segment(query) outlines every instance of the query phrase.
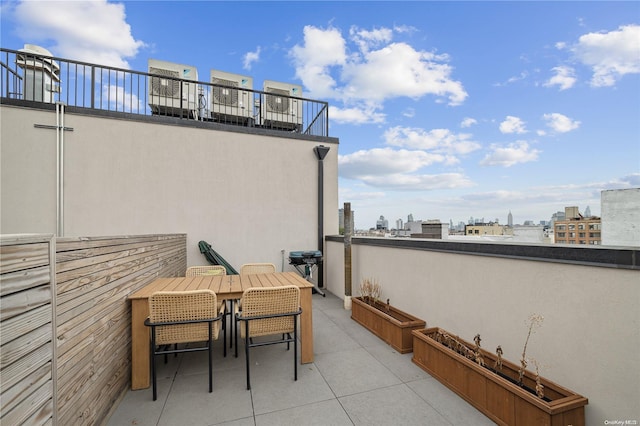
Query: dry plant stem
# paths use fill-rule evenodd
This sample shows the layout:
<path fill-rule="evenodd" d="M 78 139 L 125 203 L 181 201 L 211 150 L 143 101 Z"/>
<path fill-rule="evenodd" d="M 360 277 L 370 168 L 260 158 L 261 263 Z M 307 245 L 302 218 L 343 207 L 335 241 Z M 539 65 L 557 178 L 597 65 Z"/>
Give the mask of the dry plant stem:
<path fill-rule="evenodd" d="M 535 388 L 537 396 L 542 399 L 543 397 L 544 399 L 544 387 L 541 382 L 541 379 L 539 373 L 539 365 L 537 361 L 533 358 L 529 358 L 529 361 L 533 362 L 535 366 L 535 378 L 536 384 Z"/>
<path fill-rule="evenodd" d="M 475 347 L 475 361 L 481 366 L 485 366 L 484 358 L 480 350 L 480 345 L 481 339 L 480 334 L 478 334 L 474 337 Z"/>
<path fill-rule="evenodd" d="M 496 370 L 499 369 L 501 370 L 502 368 L 502 359 L 503 351 L 500 345 L 496 348 L 496 352 L 497 358 L 494 366 Z"/>
<path fill-rule="evenodd" d="M 381 286 L 375 279 L 366 278 L 361 281 L 360 290 L 361 294 L 365 302 L 372 305 L 378 300 L 381 294 Z"/>
<path fill-rule="evenodd" d="M 521 366 L 519 370 L 519 378 L 518 383 L 522 385 L 522 379 L 524 375 L 524 372 L 527 366 L 526 351 L 529 339 L 535 326 L 540 326 L 544 318 L 540 315 L 536 314 L 532 314 L 529 318 L 529 327 L 527 337 L 525 341 L 521 358 L 520 362 Z"/>

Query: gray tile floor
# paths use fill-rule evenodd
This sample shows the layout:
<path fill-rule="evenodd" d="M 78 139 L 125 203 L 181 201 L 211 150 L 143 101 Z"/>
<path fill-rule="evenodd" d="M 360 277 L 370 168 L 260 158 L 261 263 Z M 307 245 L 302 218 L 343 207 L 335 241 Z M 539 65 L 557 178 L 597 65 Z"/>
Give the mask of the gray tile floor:
<path fill-rule="evenodd" d="M 411 362 L 411 354 L 400 354 L 350 318 L 350 311 L 344 310 L 342 300 L 328 293 L 326 298 L 313 294 L 314 363 L 298 366 L 298 381 L 293 380 L 293 351 L 286 351 L 286 345 L 276 345 L 253 348 L 251 354 L 251 391 L 246 390 L 245 361 L 241 342 L 239 357 L 228 354 L 225 359 L 222 354 L 222 342 L 218 340 L 214 358 L 214 391 L 208 394 L 206 352 L 182 354 L 165 364 L 159 359 L 158 399 L 153 402 L 151 389 L 128 392 L 108 421 L 108 426 L 147 425 L 169 426 L 216 425 L 250 426 L 319 425 L 494 425 L 488 418 Z"/>

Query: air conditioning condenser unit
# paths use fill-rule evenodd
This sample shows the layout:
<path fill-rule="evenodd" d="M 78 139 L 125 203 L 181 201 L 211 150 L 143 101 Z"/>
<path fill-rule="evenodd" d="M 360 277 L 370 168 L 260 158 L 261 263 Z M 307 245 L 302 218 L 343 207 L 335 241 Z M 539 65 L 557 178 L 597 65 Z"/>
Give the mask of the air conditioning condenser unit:
<path fill-rule="evenodd" d="M 302 113 L 303 110 L 302 99 L 296 99 L 302 97 L 302 86 L 294 84 L 265 80 L 263 84 L 263 98 L 260 103 L 261 110 L 260 111 L 261 125 L 264 127 L 285 130 L 302 131 L 303 118 Z"/>
<path fill-rule="evenodd" d="M 196 67 L 157 60 L 149 59 L 148 63 L 149 81 L 148 100 L 153 114 L 194 118 L 198 119 L 198 110 L 199 106 L 198 97 L 198 75 Z"/>
<path fill-rule="evenodd" d="M 210 95 L 211 111 L 211 117 L 214 121 L 232 124 L 249 125 L 253 125 L 253 78 L 248 76 L 240 75 L 217 70 L 211 70 L 210 75 L 211 91 Z"/>

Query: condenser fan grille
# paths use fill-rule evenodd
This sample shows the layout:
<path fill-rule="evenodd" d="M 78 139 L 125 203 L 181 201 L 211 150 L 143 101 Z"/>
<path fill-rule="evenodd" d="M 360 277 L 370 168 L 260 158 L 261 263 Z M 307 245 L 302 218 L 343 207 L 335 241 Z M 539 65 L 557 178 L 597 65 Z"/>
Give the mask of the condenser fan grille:
<path fill-rule="evenodd" d="M 229 80 L 221 79 L 212 79 L 212 84 L 217 84 L 225 87 L 213 86 L 213 93 L 214 101 L 219 104 L 234 106 L 238 105 L 239 96 L 239 92 L 236 88 L 239 86 L 238 82 Z"/>
<path fill-rule="evenodd" d="M 268 110 L 269 111 L 280 113 L 286 113 L 289 109 L 289 104 L 290 100 L 288 96 L 289 95 L 288 91 L 280 89 L 272 88 L 267 88 L 266 102 Z"/>
<path fill-rule="evenodd" d="M 180 81 L 176 80 L 180 78 L 178 71 L 176 71 L 150 67 L 148 72 L 157 76 L 151 76 L 151 85 L 153 94 L 162 96 L 175 97 L 179 96 L 180 92 Z"/>

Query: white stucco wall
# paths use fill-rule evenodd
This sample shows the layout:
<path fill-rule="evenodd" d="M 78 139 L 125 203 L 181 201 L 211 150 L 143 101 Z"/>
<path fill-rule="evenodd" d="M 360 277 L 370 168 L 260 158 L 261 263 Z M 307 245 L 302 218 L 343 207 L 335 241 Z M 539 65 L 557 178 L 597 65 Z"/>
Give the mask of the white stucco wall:
<path fill-rule="evenodd" d="M 601 236 L 603 245 L 640 247 L 640 188 L 630 188 L 632 189 L 609 190 L 601 192 Z"/>
<path fill-rule="evenodd" d="M 339 144 L 188 127 L 66 114 L 64 126 L 74 129 L 64 133 L 64 197 L 64 236 L 96 236 L 159 233 L 187 233 L 188 265 L 208 263 L 196 246 L 201 239 L 209 242 L 215 250 L 237 269 L 245 262 L 273 262 L 280 271 L 285 255 L 284 270 L 291 270 L 287 258 L 289 251 L 316 249 L 318 244 L 317 195 L 318 161 L 312 148 L 321 144 L 331 148 L 324 162 L 324 228 L 327 235 L 338 232 L 337 160 Z M 1 105 L 1 233 L 56 233 L 56 130 L 34 128 L 34 124 L 55 125 L 55 113 Z"/>
<path fill-rule="evenodd" d="M 481 334 L 483 347 L 492 352 L 500 344 L 507 359 L 518 364 L 528 329 L 528 316 L 535 313 L 544 316 L 544 322 L 530 339 L 526 354 L 539 361 L 542 376 L 587 397 L 589 401 L 586 410 L 588 425 L 602 425 L 607 420 L 640 420 L 640 373 L 637 356 L 640 345 L 640 271 L 633 270 L 473 255 L 352 244 L 353 296 L 359 296 L 359 285 L 362 278 L 375 278 L 382 284 L 382 300 L 389 298 L 391 304 L 426 321 L 428 326 L 439 326 L 471 342 L 477 333 Z M 326 258 L 328 290 L 340 297 L 344 296 L 344 243 L 329 241 Z"/>

